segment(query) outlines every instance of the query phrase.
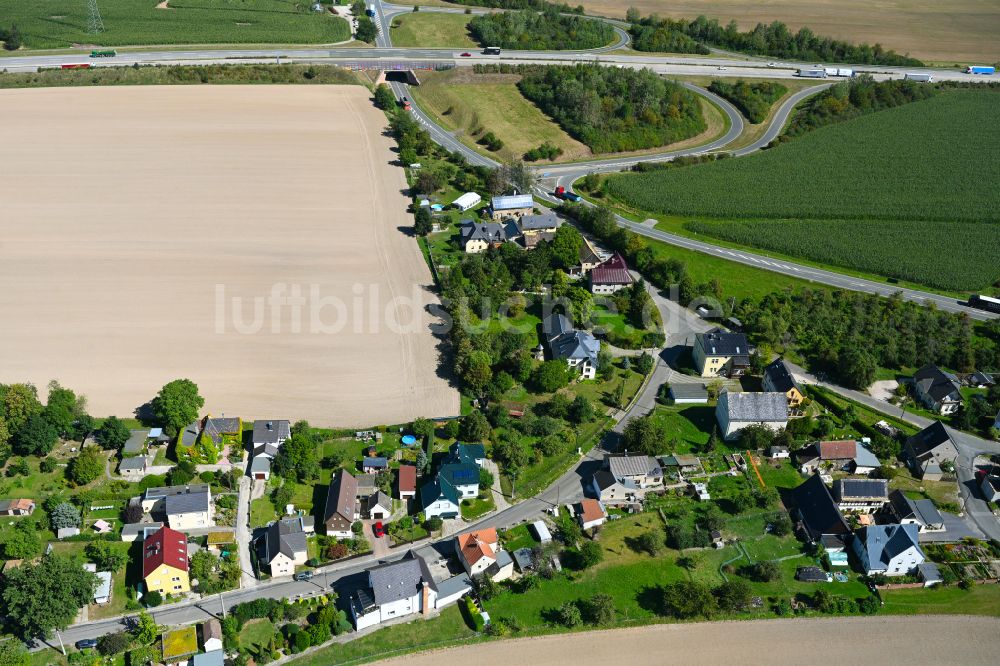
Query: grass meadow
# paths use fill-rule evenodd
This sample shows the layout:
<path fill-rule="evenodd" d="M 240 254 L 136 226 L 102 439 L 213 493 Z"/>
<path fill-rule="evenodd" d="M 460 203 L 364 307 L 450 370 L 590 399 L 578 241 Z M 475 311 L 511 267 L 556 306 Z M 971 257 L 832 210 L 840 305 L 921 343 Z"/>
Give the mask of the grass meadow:
<path fill-rule="evenodd" d="M 469 34 L 467 27 L 472 17 L 464 14 L 434 13 L 429 12 L 400 15 L 394 19 L 391 32 L 393 46 L 404 47 L 450 48 L 478 48 L 476 43 Z"/>

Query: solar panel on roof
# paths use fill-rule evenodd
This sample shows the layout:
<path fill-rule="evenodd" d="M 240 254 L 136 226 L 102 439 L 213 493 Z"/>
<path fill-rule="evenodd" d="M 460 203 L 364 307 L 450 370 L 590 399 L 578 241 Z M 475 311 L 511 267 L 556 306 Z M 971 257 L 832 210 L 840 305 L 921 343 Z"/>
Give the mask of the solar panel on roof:
<path fill-rule="evenodd" d="M 470 481 L 473 480 L 478 479 L 478 474 L 473 472 L 472 470 L 457 470 L 452 476 L 457 480 L 466 480 Z"/>

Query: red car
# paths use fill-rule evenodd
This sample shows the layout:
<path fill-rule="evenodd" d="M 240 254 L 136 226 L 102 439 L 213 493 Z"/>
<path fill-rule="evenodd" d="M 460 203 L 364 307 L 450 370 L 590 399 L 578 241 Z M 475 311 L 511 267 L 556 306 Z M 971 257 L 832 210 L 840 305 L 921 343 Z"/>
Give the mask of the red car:
<path fill-rule="evenodd" d="M 471 53 L 467 52 L 465 52 L 460 54 L 461 57 L 471 57 Z"/>
<path fill-rule="evenodd" d="M 373 528 L 374 536 L 377 538 L 382 538 L 385 534 L 383 522 L 379 521 L 374 524 Z"/>

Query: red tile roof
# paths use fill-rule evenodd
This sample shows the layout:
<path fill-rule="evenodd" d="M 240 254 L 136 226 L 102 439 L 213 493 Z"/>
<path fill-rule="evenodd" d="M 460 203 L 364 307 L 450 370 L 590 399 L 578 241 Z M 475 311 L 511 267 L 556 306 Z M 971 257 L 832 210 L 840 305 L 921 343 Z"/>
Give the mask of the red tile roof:
<path fill-rule="evenodd" d="M 459 548 L 463 557 L 470 567 L 475 565 L 479 560 L 485 557 L 495 561 L 498 548 L 498 536 L 495 528 L 490 528 L 457 536 Z"/>
<path fill-rule="evenodd" d="M 819 443 L 820 458 L 824 460 L 844 460 L 856 458 L 856 441 L 852 440 L 844 441 L 825 441 Z"/>
<path fill-rule="evenodd" d="M 400 465 L 398 472 L 398 480 L 399 490 L 403 492 L 416 490 L 416 467 L 409 465 Z"/>
<path fill-rule="evenodd" d="M 623 258 L 619 253 L 615 253 L 612 257 L 602 264 L 594 268 L 591 272 L 591 280 L 592 284 L 627 285 L 632 284 L 633 279 Z"/>
<path fill-rule="evenodd" d="M 592 499 L 585 499 L 580 502 L 581 512 L 581 518 L 583 523 L 587 523 L 605 518 L 606 515 L 599 501 Z"/>
<path fill-rule="evenodd" d="M 188 572 L 187 538 L 184 534 L 168 527 L 163 527 L 155 533 L 149 536 L 143 543 L 143 578 L 147 577 L 158 567 L 163 564 Z"/>

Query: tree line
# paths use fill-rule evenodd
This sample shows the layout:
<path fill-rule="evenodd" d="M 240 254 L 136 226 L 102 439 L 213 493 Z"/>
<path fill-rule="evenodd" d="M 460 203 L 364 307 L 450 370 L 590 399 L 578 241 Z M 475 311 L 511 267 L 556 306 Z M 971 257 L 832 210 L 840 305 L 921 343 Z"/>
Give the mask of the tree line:
<path fill-rule="evenodd" d="M 923 66 L 921 61 L 883 48 L 880 44 L 870 45 L 866 43 L 857 44 L 815 35 L 811 29 L 804 27 L 793 33 L 784 23 L 777 21 L 767 24 L 759 23 L 750 31 L 740 31 L 735 20 L 723 27 L 717 19 L 709 19 L 702 15 L 693 20 L 661 18 L 655 15 L 641 18 L 636 8 L 630 8 L 625 19 L 632 24 L 633 48 L 643 51 L 664 51 L 671 47 L 681 49 L 673 52 L 708 54 L 708 45 L 719 48 L 751 54 L 795 60 L 898 66 Z"/>
<path fill-rule="evenodd" d="M 781 142 L 823 126 L 847 120 L 878 111 L 929 98 L 937 94 L 937 88 L 925 84 L 907 80 L 892 80 L 877 82 L 869 75 L 861 74 L 847 81 L 843 81 L 808 99 L 793 116 L 787 129 L 776 141 Z"/>
<path fill-rule="evenodd" d="M 734 83 L 729 83 L 715 79 L 709 86 L 709 90 L 733 103 L 750 122 L 756 124 L 763 122 L 767 117 L 773 104 L 787 92 L 787 88 L 779 83 L 767 81 L 752 83 L 741 81 Z"/>
<path fill-rule="evenodd" d="M 608 68 L 590 64 L 580 64 L 573 66 L 552 66 L 526 71 L 518 86 L 523 95 L 559 124 L 570 134 L 587 145 L 595 152 L 622 152 L 666 145 L 697 135 L 706 128 L 698 99 L 693 93 L 676 83 L 665 80 L 650 70 Z"/>
<path fill-rule="evenodd" d="M 810 369 L 829 373 L 846 386 L 863 389 L 873 382 L 880 367 L 892 369 L 913 368 L 932 363 L 968 373 L 976 368 L 1000 368 L 1000 325 L 992 322 L 977 329 L 966 315 L 943 312 L 932 307 L 906 301 L 898 293 L 886 299 L 873 294 L 823 289 L 803 289 L 796 292 L 774 292 L 758 302 L 744 301 L 735 309 L 752 340 L 760 344 L 795 350 L 809 362 Z"/>
<path fill-rule="evenodd" d="M 550 6 L 540 13 L 532 10 L 501 12 L 477 16 L 469 22 L 469 30 L 473 38 L 483 46 L 493 46 L 508 49 L 535 50 L 558 50 L 591 49 L 606 46 L 614 40 L 615 34 L 610 24 L 599 20 L 560 14 L 558 9 Z"/>
<path fill-rule="evenodd" d="M 584 14 L 585 10 L 582 5 L 572 7 L 564 3 L 555 3 L 544 0 L 462 0 L 456 3 L 465 6 L 485 7 L 512 10 L 522 10 L 529 9 L 539 11 L 554 11 L 561 13 Z"/>

